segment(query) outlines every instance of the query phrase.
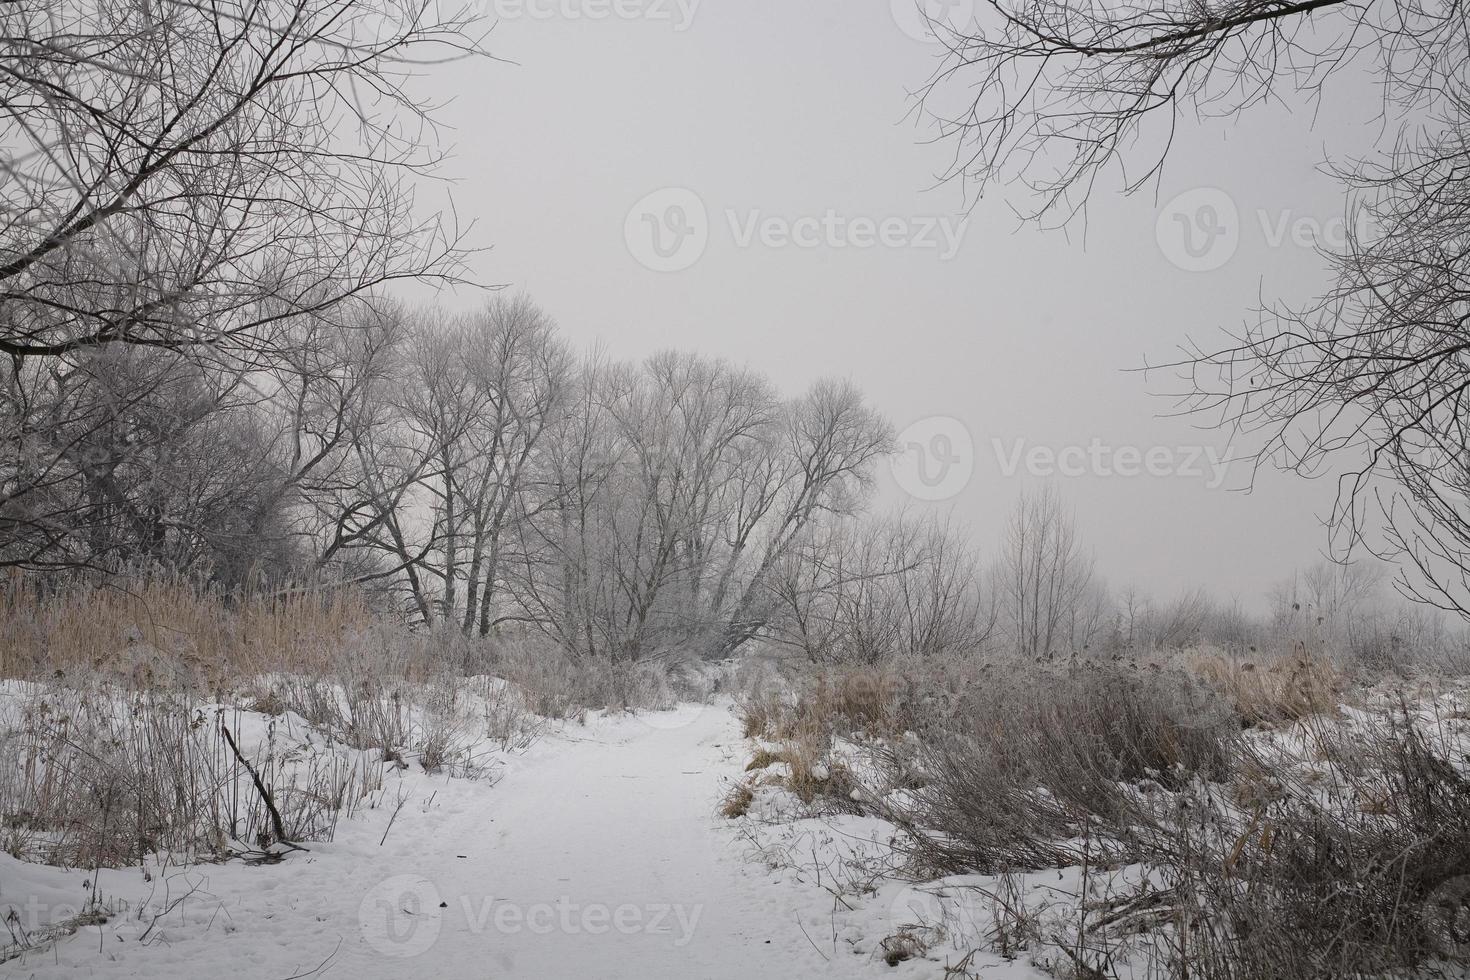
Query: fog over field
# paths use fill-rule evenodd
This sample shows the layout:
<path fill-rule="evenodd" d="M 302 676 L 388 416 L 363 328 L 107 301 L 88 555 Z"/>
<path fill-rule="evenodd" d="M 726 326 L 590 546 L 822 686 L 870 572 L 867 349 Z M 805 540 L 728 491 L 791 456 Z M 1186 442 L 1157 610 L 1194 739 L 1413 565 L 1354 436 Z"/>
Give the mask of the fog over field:
<path fill-rule="evenodd" d="M 1468 980 L 1470 943 L 1470 9 L 1456 0 L 748 0 L 0 0 L 0 978 L 583 980 Z"/>
<path fill-rule="evenodd" d="M 426 81 L 425 92 L 457 100 L 446 109 L 458 213 L 478 219 L 477 240 L 494 246 L 473 261 L 480 280 L 523 287 L 539 298 L 569 336 L 630 358 L 678 344 L 752 365 L 791 391 L 826 373 L 853 379 L 900 428 L 936 416 L 958 419 L 968 437 L 974 476 L 945 497 L 986 541 L 993 541 L 1027 471 L 1008 475 L 1017 442 L 1055 452 L 1098 444 L 1125 454 L 1120 478 L 1111 455 L 1061 483 L 1112 579 L 1160 593 L 1198 585 L 1257 604 L 1263 581 L 1275 580 L 1326 547 L 1314 517 L 1330 508 L 1333 488 L 1265 475 L 1256 481 L 1243 461 L 1219 485 L 1206 459 L 1189 466 L 1196 446 L 1227 454 L 1228 438 L 1168 415 L 1175 377 L 1125 372 L 1175 357 L 1186 337 L 1208 339 L 1251 318 L 1264 300 L 1309 298 L 1328 280 L 1313 240 L 1341 243 L 1345 208 L 1339 184 L 1319 171 L 1326 157 L 1367 154 L 1379 137 L 1377 91 L 1365 74 L 1343 78 L 1316 104 L 1292 92 L 1239 118 L 1183 120 L 1162 179 L 1125 198 L 1115 170 L 1102 180 L 1083 220 L 1048 234 L 1020 223 L 1004 187 L 968 197 L 961 182 L 938 182 L 953 157 L 953 146 L 937 144 L 910 101 L 941 63 L 942 45 L 916 40 L 915 12 L 877 4 L 698 3 L 684 10 L 652 0 L 628 5 L 639 17 L 596 16 L 597 4 L 505 2 L 489 47 L 512 64 L 468 63 Z M 691 190 L 707 211 L 708 246 L 685 270 L 660 273 L 640 263 L 623 234 L 629 213 L 649 194 L 668 188 Z M 754 220 L 823 221 L 830 215 L 842 222 L 896 218 L 908 225 L 901 246 L 850 247 L 842 235 L 814 234 L 816 245 L 770 244 L 743 234 Z M 1238 214 L 1202 267 L 1188 258 L 1190 232 L 1205 249 L 1209 199 L 1179 196 L 1211 188 L 1225 192 Z M 929 220 L 966 223 L 958 250 L 946 259 L 943 234 L 922 235 Z M 1126 448 L 1171 450 L 1172 459 L 1148 470 L 1127 465 Z"/>

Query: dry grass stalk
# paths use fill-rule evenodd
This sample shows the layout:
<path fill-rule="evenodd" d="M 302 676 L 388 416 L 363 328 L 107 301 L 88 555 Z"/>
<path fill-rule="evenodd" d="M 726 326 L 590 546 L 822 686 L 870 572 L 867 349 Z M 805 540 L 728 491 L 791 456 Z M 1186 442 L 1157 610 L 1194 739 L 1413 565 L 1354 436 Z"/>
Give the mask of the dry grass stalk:
<path fill-rule="evenodd" d="M 1335 713 L 1347 684 L 1342 672 L 1324 659 L 1303 653 L 1292 657 L 1265 658 L 1257 660 L 1202 655 L 1189 658 L 1187 664 L 1229 699 L 1244 723 L 1250 726 L 1295 722 L 1317 715 Z"/>

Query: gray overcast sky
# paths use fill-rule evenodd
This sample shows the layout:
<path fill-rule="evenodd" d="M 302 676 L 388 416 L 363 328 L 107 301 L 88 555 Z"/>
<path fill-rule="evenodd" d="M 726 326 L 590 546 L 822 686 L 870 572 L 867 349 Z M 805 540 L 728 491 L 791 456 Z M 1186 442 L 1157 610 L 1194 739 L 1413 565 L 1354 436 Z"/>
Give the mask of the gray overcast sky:
<path fill-rule="evenodd" d="M 1169 380 L 1125 372 L 1171 355 L 1187 336 L 1207 339 L 1247 318 L 1260 297 L 1308 297 L 1325 281 L 1319 256 L 1293 239 L 1314 228 L 1330 236 L 1344 209 L 1340 187 L 1318 170 L 1326 154 L 1363 154 L 1374 144 L 1369 91 L 1331 93 L 1321 107 L 1268 105 L 1238 120 L 1186 121 L 1157 191 L 1122 197 L 1118 175 L 1094 194 L 1087 219 L 1062 234 L 1018 225 L 1006 194 L 993 192 L 973 209 L 958 251 L 949 257 L 927 219 L 961 220 L 966 206 L 959 184 L 935 185 L 951 148 L 924 143 L 932 131 L 906 116 L 910 96 L 936 67 L 936 46 L 911 37 L 887 2 L 704 0 L 691 10 L 670 0 L 619 0 L 626 17 L 598 17 L 610 0 L 500 0 L 491 50 L 514 64 L 479 61 L 437 70 L 426 91 L 456 100 L 446 111 L 457 212 L 478 222 L 476 277 L 524 289 L 555 317 L 571 342 L 630 360 L 673 345 L 755 366 L 792 393 L 823 375 L 850 378 L 902 429 L 931 415 L 960 419 L 974 451 L 938 490 L 988 547 L 1028 476 L 1006 474 L 1006 456 L 1036 448 L 1223 446 L 1222 436 L 1165 417 Z M 1265 474 L 1251 495 L 1228 490 L 1248 478 L 1242 464 L 1214 488 L 1208 462 L 1174 454 L 1175 475 L 1063 477 L 1058 481 L 1109 581 L 1166 596 L 1196 584 L 1255 605 L 1271 581 L 1316 558 L 1325 541 L 1317 516 L 1329 505 L 1332 485 Z M 705 212 L 701 232 L 673 259 L 681 271 L 654 271 L 644 264 L 652 231 L 634 205 L 666 187 L 692 191 Z M 672 230 L 699 218 L 667 213 L 668 195 L 654 199 L 650 219 Z M 824 240 L 813 248 L 779 243 L 785 227 Z M 1214 248 L 1193 256 L 1187 249 L 1211 229 L 1223 230 Z M 776 218 L 773 232 L 743 241 L 752 219 Z M 885 496 L 899 498 L 902 483 L 884 471 Z M 886 245 L 867 233 L 895 217 Z M 835 234 L 799 218 L 843 220 Z M 939 423 L 920 423 L 925 446 Z M 1127 468 L 1128 458 L 1104 457 L 1105 466 Z"/>

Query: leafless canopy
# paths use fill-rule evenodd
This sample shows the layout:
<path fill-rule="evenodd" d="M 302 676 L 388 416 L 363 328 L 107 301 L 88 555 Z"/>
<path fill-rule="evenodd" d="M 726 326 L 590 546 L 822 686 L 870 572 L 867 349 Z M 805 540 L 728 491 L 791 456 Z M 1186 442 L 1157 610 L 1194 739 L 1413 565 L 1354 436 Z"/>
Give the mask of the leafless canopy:
<path fill-rule="evenodd" d="M 430 62 L 482 54 L 469 13 L 449 14 L 430 0 L 10 0 L 0 4 L 0 479 L 0 564 L 50 570 L 140 564 L 216 573 L 240 556 L 289 551 L 291 513 L 305 490 L 341 479 L 350 414 L 381 357 L 383 331 L 362 328 L 390 313 L 383 290 L 404 279 L 460 280 L 463 236 L 444 216 L 418 213 L 413 182 L 434 172 L 440 159 L 431 106 L 412 95 L 413 78 Z"/>
<path fill-rule="evenodd" d="M 936 121 L 939 139 L 955 147 L 950 176 L 976 180 L 981 191 L 995 183 L 1018 179 L 1037 195 L 1026 216 L 1072 216 L 1082 207 L 1102 170 L 1118 165 L 1128 190 L 1144 186 L 1158 173 L 1183 113 L 1233 114 L 1271 98 L 1282 84 L 1315 90 L 1346 63 L 1373 58 L 1385 83 L 1385 98 L 1400 110 L 1419 108 L 1461 77 L 1467 48 L 1465 13 L 1456 0 L 1412 0 L 1391 4 L 1346 0 L 990 0 L 979 25 L 933 25 L 950 50 L 917 106 Z"/>
<path fill-rule="evenodd" d="M 981 188 L 1017 179 L 1035 195 L 1028 217 L 1067 220 L 1078 213 L 1102 172 L 1117 166 L 1129 191 L 1158 175 L 1184 112 L 1233 115 L 1293 88 L 1315 93 L 1349 66 L 1372 73 L 1382 85 L 1385 144 L 1371 162 L 1333 161 L 1347 195 L 1347 247 L 1327 256 L 1335 283 L 1316 301 L 1272 307 L 1222 345 L 1189 346 L 1176 365 L 1186 375 L 1185 408 L 1255 440 L 1259 460 L 1307 475 L 1335 474 L 1343 478 L 1330 519 L 1340 556 L 1360 544 L 1402 560 L 1401 590 L 1414 598 L 1470 615 L 1470 459 L 1466 457 L 1467 285 L 1470 279 L 1470 95 L 1464 68 L 1470 57 L 1470 16 L 1459 0 L 1227 0 L 1217 3 L 1195 0 L 992 0 L 980 29 L 935 27 L 950 43 L 949 57 L 920 100 L 957 151 L 950 176 L 977 180 Z M 949 112 L 942 106 L 962 85 L 961 108 Z"/>
<path fill-rule="evenodd" d="M 1470 317 L 1470 150 L 1465 101 L 1458 95 L 1448 103 L 1443 129 L 1397 145 L 1387 165 L 1359 166 L 1343 175 L 1361 203 L 1344 251 L 1329 257 L 1335 283 L 1325 295 L 1299 309 L 1281 305 L 1236 334 L 1223 350 L 1190 350 L 1191 406 L 1257 437 L 1261 460 L 1310 476 L 1335 475 L 1338 489 L 1330 521 L 1340 553 L 1359 544 L 1398 559 L 1408 572 L 1397 584 L 1410 597 L 1462 613 L 1470 612 L 1470 459 L 1467 455 Z"/>
<path fill-rule="evenodd" d="M 415 62 L 477 53 L 467 17 L 442 17 L 428 0 L 124 0 L 12 0 L 0 6 L 0 350 L 13 356 L 56 355 L 109 340 L 171 348 L 206 340 L 222 348 L 270 348 L 275 325 L 304 311 L 320 311 L 402 277 L 458 275 L 459 235 L 438 219 L 415 216 L 406 179 L 436 163 L 429 107 L 415 100 L 408 86 Z"/>

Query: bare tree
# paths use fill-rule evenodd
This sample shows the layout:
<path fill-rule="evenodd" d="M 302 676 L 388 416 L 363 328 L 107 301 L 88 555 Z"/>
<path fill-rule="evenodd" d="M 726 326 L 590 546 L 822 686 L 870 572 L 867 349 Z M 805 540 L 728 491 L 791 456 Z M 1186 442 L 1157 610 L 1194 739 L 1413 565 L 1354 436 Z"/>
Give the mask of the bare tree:
<path fill-rule="evenodd" d="M 1192 589 L 1182 593 L 1166 604 L 1151 612 L 1148 623 L 1148 632 L 1151 645 L 1158 649 L 1185 649 L 1199 643 L 1214 611 L 1214 604 L 1202 589 Z"/>
<path fill-rule="evenodd" d="M 1014 649 L 1023 655 L 1050 658 L 1059 653 L 1077 653 L 1087 648 L 1102 628 L 1107 612 L 1106 601 L 1099 582 L 1095 582 L 1093 558 L 1083 550 L 1073 519 L 1064 512 L 1059 494 L 1049 485 L 1038 493 L 1024 495 L 1009 520 L 993 580 L 999 595 L 1002 621 Z"/>
<path fill-rule="evenodd" d="M 566 410 L 571 363 L 551 321 L 528 298 L 498 296 L 480 310 L 463 316 L 422 309 L 381 333 L 381 341 L 358 346 L 359 365 L 327 385 L 330 411 L 346 413 L 329 423 L 334 440 L 340 431 L 354 454 L 330 479 L 330 491 L 320 495 L 331 535 L 322 558 L 342 552 L 370 555 L 369 576 L 395 579 L 403 588 L 414 616 L 425 623 L 449 623 L 467 634 L 487 635 L 502 617 L 521 618 L 515 605 L 500 602 L 508 550 L 519 535 L 517 523 L 532 520 L 547 503 L 550 481 L 540 455 L 542 440 Z"/>
<path fill-rule="evenodd" d="M 822 520 L 853 512 L 864 501 L 871 463 L 887 448 L 888 428 L 851 387 L 821 382 L 801 398 L 782 402 L 763 378 L 727 364 L 680 353 L 664 353 L 637 367 L 593 365 L 584 378 L 578 411 L 556 439 L 551 462 L 558 478 L 554 505 L 536 525 L 542 548 L 526 548 L 526 578 L 520 587 L 558 642 L 579 654 L 634 659 L 671 653 L 720 656 L 764 632 L 776 606 L 769 584 L 782 557 L 809 540 L 807 531 Z"/>
<path fill-rule="evenodd" d="M 728 654 L 763 632 L 771 615 L 770 577 L 781 558 L 801 541 L 815 523 L 852 516 L 861 510 L 872 487 L 872 465 L 894 447 L 891 424 L 868 406 L 860 392 L 852 384 L 820 380 L 803 396 L 786 404 L 778 432 L 776 480 L 770 493 L 761 494 L 752 501 L 743 496 L 738 514 L 746 514 L 744 522 L 736 521 L 730 543 L 729 569 L 737 568 L 749 555 L 737 600 L 727 609 L 724 604 L 727 590 L 715 596 L 724 630 L 717 651 Z"/>
<path fill-rule="evenodd" d="M 951 653 L 977 654 L 989 641 L 997 626 L 998 612 L 994 590 L 987 588 L 979 558 L 967 535 L 957 528 L 948 517 L 931 516 L 915 521 L 912 549 L 917 560 L 914 573 L 899 577 L 895 583 L 904 635 L 901 649 L 920 655 Z"/>
<path fill-rule="evenodd" d="M 777 402 L 765 382 L 749 372 L 691 355 L 671 352 L 655 356 L 640 367 L 617 366 L 588 375 L 587 414 L 574 424 L 563 444 L 572 454 L 555 465 L 566 483 L 557 489 L 559 516 L 547 524 L 546 540 L 560 569 L 535 593 L 551 599 L 546 616 L 564 644 L 575 639 L 574 649 L 634 660 L 673 643 L 694 644 L 711 628 L 704 602 L 730 499 L 726 490 L 772 422 Z"/>
<path fill-rule="evenodd" d="M 1227 116 L 1271 99 L 1283 85 L 1314 92 L 1345 66 L 1373 59 L 1384 86 L 1386 106 L 1409 116 L 1461 87 L 1467 40 L 1465 11 L 1451 0 L 1411 0 L 1384 6 L 1358 0 L 1245 0 L 1224 4 L 1163 0 L 1119 4 L 1074 0 L 995 0 L 981 11 L 979 26 L 933 24 L 950 51 L 916 107 L 934 118 L 941 138 L 956 149 L 951 174 L 985 186 L 1017 179 L 1038 196 L 1027 215 L 1071 217 L 1084 203 L 1102 171 L 1115 165 L 1123 171 L 1126 190 L 1140 189 L 1158 174 L 1184 113 Z"/>
<path fill-rule="evenodd" d="M 1364 621 L 1380 617 L 1385 611 L 1375 602 L 1383 579 L 1382 568 L 1376 563 L 1360 562 L 1342 563 L 1323 560 L 1293 574 L 1273 587 L 1270 594 L 1272 627 L 1280 644 L 1287 646 L 1310 642 L 1313 647 L 1339 653 Z"/>
<path fill-rule="evenodd" d="M 1142 593 L 1137 585 L 1129 585 L 1120 593 L 1114 628 L 1113 644 L 1117 651 L 1136 652 L 1146 641 L 1148 634 L 1148 621 L 1150 614 L 1150 598 Z"/>
<path fill-rule="evenodd" d="M 603 546 L 608 536 L 601 517 L 612 504 L 608 498 L 617 492 L 614 477 L 622 466 L 626 448 L 617 436 L 613 421 L 603 409 L 615 373 L 598 351 L 585 358 L 573 375 L 567 410 L 547 434 L 546 496 L 554 505 L 540 510 L 538 520 L 516 522 L 518 544 L 513 554 L 514 568 L 507 583 L 529 618 L 565 650 L 574 655 L 592 655 L 612 651 L 615 641 L 615 617 L 606 614 L 615 604 L 614 580 L 605 568 Z"/>
<path fill-rule="evenodd" d="M 1470 464 L 1465 455 L 1466 237 L 1470 232 L 1470 98 L 1463 67 L 1470 58 L 1470 20 L 1464 7 L 1452 0 L 1409 0 L 1385 5 L 1353 0 L 1242 0 L 1221 5 L 1182 0 L 1148 0 L 1141 4 L 1098 4 L 1076 0 L 992 2 L 980 30 L 946 30 L 950 54 L 921 101 L 957 152 L 951 173 L 987 185 L 1017 179 L 1036 194 L 1029 216 L 1072 218 L 1108 167 L 1122 169 L 1127 191 L 1144 186 L 1160 171 L 1183 113 L 1230 115 L 1275 98 L 1291 87 L 1315 95 L 1349 66 L 1367 69 L 1381 84 L 1385 144 L 1372 161 L 1332 163 L 1347 192 L 1347 247 L 1327 257 L 1336 281 L 1325 295 L 1302 306 L 1276 304 L 1222 345 L 1190 346 L 1178 366 L 1187 372 L 1186 406 L 1222 425 L 1258 438 L 1258 462 L 1311 476 L 1335 473 L 1339 489 L 1329 518 L 1334 558 L 1347 559 L 1359 545 L 1400 562 L 1399 590 L 1413 599 L 1470 616 Z M 961 108 L 945 107 L 953 92 Z"/>
<path fill-rule="evenodd" d="M 202 577 L 238 582 L 269 567 L 277 574 L 290 564 L 291 541 L 279 495 L 276 461 L 256 425 L 259 396 L 238 373 L 212 371 L 174 352 L 150 357 L 133 348 L 115 345 L 92 349 L 47 372 L 37 364 L 13 366 L 5 380 L 16 412 L 11 416 L 12 496 L 0 509 L 0 562 L 32 568 L 129 566 L 140 570 L 189 568 Z"/>
<path fill-rule="evenodd" d="M 279 493 L 291 502 L 294 532 L 304 541 L 316 569 L 332 569 L 348 579 L 370 578 L 381 570 L 373 561 L 359 562 L 388 509 L 378 505 L 377 492 L 401 492 L 400 488 L 383 482 L 396 471 L 365 471 L 363 450 L 373 429 L 393 424 L 388 396 L 398 376 L 407 324 L 402 310 L 395 303 L 353 303 L 330 318 L 308 316 L 292 319 L 289 340 L 257 386 L 270 394 L 259 426 L 274 442 L 281 472 Z M 418 473 L 404 472 L 404 482 L 411 484 Z"/>
<path fill-rule="evenodd" d="M 224 349 L 268 348 L 281 321 L 304 311 L 320 311 L 404 277 L 457 276 L 458 236 L 437 219 L 414 216 L 405 178 L 436 165 L 430 114 L 404 88 L 413 63 L 478 52 L 467 15 L 444 15 L 428 0 L 297 0 L 51 4 L 37 0 L 15 0 L 0 7 L 0 172 L 0 352 L 17 357 L 59 355 L 108 340 L 170 349 L 210 342 Z"/>
<path fill-rule="evenodd" d="M 1307 569 L 1303 576 L 1309 602 L 1318 616 L 1332 622 L 1358 609 L 1373 598 L 1382 579 L 1381 569 L 1375 564 L 1365 562 L 1343 563 L 1320 561 Z"/>
<path fill-rule="evenodd" d="M 572 361 L 564 344 L 556 338 L 554 324 L 524 296 L 509 300 L 498 300 L 486 307 L 484 327 L 469 334 L 469 353 L 473 382 L 485 392 L 489 407 L 472 428 L 469 460 L 452 482 L 469 529 L 466 545 L 469 555 L 461 630 L 485 636 L 503 620 L 525 618 L 513 603 L 497 609 L 508 550 L 516 539 L 514 524 L 536 521 L 544 510 L 556 504 L 554 481 L 544 459 L 547 435 L 568 411 L 572 380 Z"/>
<path fill-rule="evenodd" d="M 294 548 L 302 492 L 343 460 L 343 433 L 311 428 L 323 419 L 314 399 L 332 385 L 332 372 L 321 373 L 324 331 L 349 329 L 381 288 L 405 278 L 460 279 L 461 235 L 438 216 L 415 213 L 409 182 L 438 164 L 430 112 L 403 87 L 418 63 L 480 53 L 468 15 L 449 14 L 425 0 L 277 0 L 196 4 L 178 1 L 64 4 L 18 0 L 0 6 L 0 353 L 6 356 L 0 397 L 0 562 L 32 568 L 101 568 L 136 560 L 201 567 L 195 544 L 222 558 L 227 536 L 241 547 Z M 242 551 L 225 563 L 251 565 Z M 292 386 L 289 376 L 320 381 Z"/>
<path fill-rule="evenodd" d="M 1387 164 L 1360 167 L 1347 177 L 1369 219 L 1350 229 L 1347 250 L 1331 259 L 1336 281 L 1331 292 L 1302 309 L 1278 308 L 1237 334 L 1222 350 L 1190 350 L 1188 407 L 1258 436 L 1260 461 L 1309 476 L 1336 473 L 1337 493 L 1329 518 L 1334 558 L 1347 561 L 1358 546 L 1401 564 L 1396 586 L 1409 598 L 1470 616 L 1470 457 L 1466 457 L 1467 423 L 1467 281 L 1470 269 L 1464 243 L 1470 232 L 1470 104 L 1459 96 L 1443 133 L 1396 145 Z"/>
<path fill-rule="evenodd" d="M 849 520 L 822 529 L 787 554 L 769 587 L 780 602 L 780 613 L 771 624 L 771 639 L 797 649 L 812 661 L 874 663 L 895 655 L 979 655 L 992 637 L 998 619 L 994 592 L 986 588 L 979 561 L 968 540 L 947 517 L 901 513 L 883 520 Z"/>

